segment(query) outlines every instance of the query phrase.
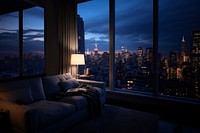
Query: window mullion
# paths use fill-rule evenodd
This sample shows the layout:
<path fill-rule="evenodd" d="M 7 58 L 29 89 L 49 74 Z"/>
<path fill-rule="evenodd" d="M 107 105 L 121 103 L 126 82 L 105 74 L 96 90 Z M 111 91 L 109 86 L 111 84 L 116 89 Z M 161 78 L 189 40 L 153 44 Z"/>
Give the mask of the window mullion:
<path fill-rule="evenodd" d="M 109 74 L 109 88 L 111 91 L 114 87 L 114 69 L 115 53 L 115 0 L 110 0 L 109 3 L 109 44 L 110 42 L 109 47 L 109 71 L 110 69 Z"/>
<path fill-rule="evenodd" d="M 19 10 L 19 77 L 22 78 L 23 74 L 23 10 Z"/>
<path fill-rule="evenodd" d="M 154 89 L 153 95 L 156 96 L 158 91 L 158 73 L 157 75 L 158 71 L 157 67 L 158 65 L 158 6 L 159 0 L 153 0 L 153 91 Z"/>

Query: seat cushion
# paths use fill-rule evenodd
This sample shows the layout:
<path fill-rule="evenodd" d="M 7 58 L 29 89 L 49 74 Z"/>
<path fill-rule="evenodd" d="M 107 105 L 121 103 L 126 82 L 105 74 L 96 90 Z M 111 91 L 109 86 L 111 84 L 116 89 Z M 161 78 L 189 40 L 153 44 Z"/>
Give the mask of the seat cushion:
<path fill-rule="evenodd" d="M 76 110 L 74 105 L 66 103 L 60 102 L 49 101 L 45 100 L 40 100 L 42 101 L 35 102 L 31 104 L 29 104 L 30 107 L 38 109 L 37 110 L 38 118 L 38 126 L 40 129 L 51 125 L 52 124 L 56 123 L 63 119 L 64 119 L 70 115 L 72 115 Z"/>
<path fill-rule="evenodd" d="M 76 108 L 77 111 L 82 109 L 87 108 L 88 104 L 87 98 L 83 96 L 67 96 L 59 100 L 62 102 L 73 104 Z"/>

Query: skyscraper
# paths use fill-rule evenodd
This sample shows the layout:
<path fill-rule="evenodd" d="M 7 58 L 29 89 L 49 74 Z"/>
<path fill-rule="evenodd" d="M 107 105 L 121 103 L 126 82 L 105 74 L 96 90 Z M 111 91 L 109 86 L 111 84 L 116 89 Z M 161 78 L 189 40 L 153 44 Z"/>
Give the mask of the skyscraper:
<path fill-rule="evenodd" d="M 178 53 L 175 51 L 171 51 L 169 54 L 169 68 L 170 66 L 169 70 L 170 74 L 170 78 L 176 78 L 177 77 L 176 70 L 178 66 L 177 61 L 178 63 Z"/>
<path fill-rule="evenodd" d="M 186 42 L 184 36 L 182 37 L 181 48 L 181 52 L 180 59 L 181 63 L 188 61 L 189 57 L 187 52 L 188 50 L 187 49 Z"/>
<path fill-rule="evenodd" d="M 85 45 L 84 30 L 84 23 L 83 19 L 79 16 L 81 15 L 77 15 L 77 22 L 78 36 L 78 53 L 84 54 L 85 52 Z"/>
<path fill-rule="evenodd" d="M 153 51 L 152 47 L 148 47 L 147 49 L 146 47 L 145 58 L 146 62 L 152 63 Z"/>
<path fill-rule="evenodd" d="M 94 55 L 96 55 L 97 57 L 98 53 L 98 47 L 97 43 L 95 43 L 94 50 Z"/>
<path fill-rule="evenodd" d="M 77 23 L 78 37 L 78 53 L 83 54 L 85 54 L 85 40 L 84 35 L 85 37 L 84 32 L 84 23 L 83 19 L 79 16 L 81 15 L 77 15 Z M 79 66 L 78 70 L 80 74 L 83 74 L 84 72 L 84 66 Z"/>
<path fill-rule="evenodd" d="M 200 98 L 200 86 L 199 88 L 200 84 L 200 31 L 194 31 L 193 33 L 192 31 L 191 42 L 192 40 L 191 45 L 191 56 L 190 54 L 191 59 L 192 71 L 192 75 L 193 79 L 192 79 L 194 83 L 195 87 L 195 96 L 196 98 Z"/>
<path fill-rule="evenodd" d="M 137 53 L 138 51 L 138 58 L 137 56 L 138 66 L 142 66 L 143 60 L 143 51 L 142 47 L 139 47 Z"/>

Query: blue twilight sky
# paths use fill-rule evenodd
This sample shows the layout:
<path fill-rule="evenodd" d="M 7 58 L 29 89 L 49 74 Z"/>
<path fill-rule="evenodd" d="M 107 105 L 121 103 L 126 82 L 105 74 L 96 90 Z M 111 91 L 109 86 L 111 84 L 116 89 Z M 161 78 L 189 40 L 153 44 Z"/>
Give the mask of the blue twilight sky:
<path fill-rule="evenodd" d="M 159 7 L 159 52 L 166 54 L 170 51 L 180 51 L 181 46 L 182 36 L 184 36 L 189 49 L 191 34 L 194 31 L 200 31 L 200 0 L 160 0 Z M 153 29 L 152 25 L 153 9 L 153 5 L 152 0 L 116 0 L 116 33 L 115 35 L 116 51 L 120 50 L 120 46 L 126 46 L 129 51 L 135 51 L 141 46 L 145 50 L 146 47 L 152 47 Z M 97 43 L 100 51 L 107 51 L 109 47 L 108 40 L 108 24 L 109 26 L 108 17 L 109 12 L 108 5 L 108 0 L 95 0 L 79 4 L 78 9 L 79 15 L 83 18 L 85 25 L 85 39 L 86 50 L 87 48 L 91 51 L 93 50 L 95 41 Z"/>
<path fill-rule="evenodd" d="M 159 7 L 159 51 L 164 54 L 168 54 L 169 51 L 180 51 L 182 36 L 185 36 L 185 40 L 188 46 L 190 45 L 190 37 L 192 31 L 200 31 L 200 0 L 160 0 Z M 152 0 L 116 0 L 116 32 L 115 36 L 116 40 L 116 51 L 120 50 L 122 45 L 123 46 L 127 47 L 129 51 L 136 51 L 140 46 L 145 50 L 146 47 L 152 47 L 153 29 L 152 25 L 153 9 L 153 5 Z M 108 51 L 109 47 L 109 36 L 108 30 L 109 20 L 109 0 L 94 0 L 78 4 L 78 14 L 83 18 L 85 26 L 85 48 L 93 52 L 94 43 L 98 43 L 99 51 Z M 30 51 L 43 54 L 44 44 L 44 8 L 35 7 L 24 11 L 24 50 L 29 53 Z M 11 14 L 0 15 L 0 59 L 4 53 L 11 53 L 18 50 L 18 13 L 9 13 Z"/>
<path fill-rule="evenodd" d="M 23 44 L 24 44 L 23 48 L 25 53 L 30 52 L 34 54 L 38 54 L 43 55 L 44 53 L 44 9 L 39 7 L 35 7 L 28 9 L 24 10 L 23 15 Z M 14 55 L 19 56 L 19 36 L 18 31 L 19 27 L 18 18 L 18 12 L 14 12 L 6 14 L 0 15 L 0 59 L 2 59 L 5 55 L 16 56 Z"/>

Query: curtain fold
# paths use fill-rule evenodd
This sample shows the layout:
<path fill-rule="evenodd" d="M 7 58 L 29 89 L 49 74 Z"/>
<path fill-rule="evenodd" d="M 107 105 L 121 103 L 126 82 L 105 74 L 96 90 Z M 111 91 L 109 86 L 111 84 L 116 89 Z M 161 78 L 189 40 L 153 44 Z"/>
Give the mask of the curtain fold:
<path fill-rule="evenodd" d="M 71 56 L 71 54 L 77 53 L 78 46 L 77 27 L 77 4 L 75 0 L 62 0 L 60 4 L 61 4 L 61 8 L 59 10 L 59 29 L 58 27 L 59 33 L 59 43 L 60 53 L 59 57 L 60 63 L 60 71 L 61 75 L 63 73 L 69 72 L 73 75 L 75 75 L 77 73 L 76 66 L 71 66 L 70 62 Z"/>

